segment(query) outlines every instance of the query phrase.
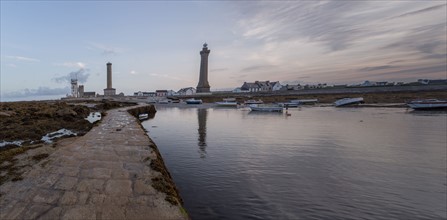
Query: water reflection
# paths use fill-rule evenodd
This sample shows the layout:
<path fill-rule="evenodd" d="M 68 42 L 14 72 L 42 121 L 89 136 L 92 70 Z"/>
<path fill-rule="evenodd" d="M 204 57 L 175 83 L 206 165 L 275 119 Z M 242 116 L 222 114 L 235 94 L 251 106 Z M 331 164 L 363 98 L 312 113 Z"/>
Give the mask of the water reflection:
<path fill-rule="evenodd" d="M 206 156 L 206 145 L 207 147 L 206 140 L 206 129 L 207 111 L 209 110 L 205 109 L 202 109 L 198 108 L 197 111 L 199 128 L 198 126 L 198 134 L 199 134 L 198 138 L 198 142 L 200 158 L 205 158 Z"/>

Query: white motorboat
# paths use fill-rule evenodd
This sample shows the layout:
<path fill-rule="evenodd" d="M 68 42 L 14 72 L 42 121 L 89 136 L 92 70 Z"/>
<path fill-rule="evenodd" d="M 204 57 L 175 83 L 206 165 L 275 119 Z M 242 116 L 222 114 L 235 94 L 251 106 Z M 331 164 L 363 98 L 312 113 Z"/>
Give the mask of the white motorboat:
<path fill-rule="evenodd" d="M 319 100 L 317 99 L 298 99 L 300 100 L 296 99 L 298 100 L 290 100 L 289 102 L 293 103 L 306 104 L 314 104 L 319 102 Z"/>
<path fill-rule="evenodd" d="M 225 101 L 225 100 L 221 102 L 215 102 L 216 106 L 221 107 L 237 107 L 238 103 L 235 101 Z"/>
<path fill-rule="evenodd" d="M 164 100 L 159 100 L 158 103 L 161 104 L 169 104 L 170 102 L 170 100 L 166 99 L 162 99 Z"/>
<path fill-rule="evenodd" d="M 143 120 L 148 119 L 148 114 L 141 114 L 137 117 L 139 117 L 139 120 Z"/>
<path fill-rule="evenodd" d="M 286 108 L 297 108 L 300 104 L 301 103 L 293 102 L 287 102 L 283 103 L 278 103 L 279 106 Z"/>
<path fill-rule="evenodd" d="M 192 98 L 192 99 L 185 100 L 186 104 L 202 104 L 202 100 L 200 99 L 196 99 Z"/>
<path fill-rule="evenodd" d="M 248 100 L 244 102 L 245 105 L 258 104 L 263 104 L 263 101 L 261 100 Z"/>
<path fill-rule="evenodd" d="M 364 102 L 363 97 L 358 97 L 356 98 L 345 98 L 335 101 L 335 103 L 334 103 L 336 107 L 339 107 L 349 105 L 362 103 Z"/>
<path fill-rule="evenodd" d="M 283 107 L 277 104 L 251 104 L 249 106 L 252 112 L 253 111 L 271 112 L 281 112 L 283 111 Z"/>
<path fill-rule="evenodd" d="M 422 110 L 441 109 L 447 109 L 447 101 L 440 100 L 434 99 L 427 99 L 423 100 L 415 100 L 408 103 L 406 104 L 410 107 L 416 110 Z"/>

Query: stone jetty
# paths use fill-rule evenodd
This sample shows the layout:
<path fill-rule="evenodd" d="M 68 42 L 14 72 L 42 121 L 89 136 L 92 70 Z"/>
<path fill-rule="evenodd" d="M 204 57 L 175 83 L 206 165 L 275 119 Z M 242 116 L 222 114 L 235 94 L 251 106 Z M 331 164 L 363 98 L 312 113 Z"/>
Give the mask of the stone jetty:
<path fill-rule="evenodd" d="M 8 182 L 0 186 L 0 219 L 162 219 L 189 219 L 180 203 L 181 199 L 177 197 L 168 202 L 167 195 L 153 188 L 153 181 L 163 179 L 164 174 L 152 168 L 151 161 L 162 161 L 158 152 L 135 117 L 129 114 L 126 108 L 109 110 L 102 121 L 85 135 L 58 149 L 46 159 L 37 164 L 27 173 L 23 174 L 23 180 L 14 182 Z"/>

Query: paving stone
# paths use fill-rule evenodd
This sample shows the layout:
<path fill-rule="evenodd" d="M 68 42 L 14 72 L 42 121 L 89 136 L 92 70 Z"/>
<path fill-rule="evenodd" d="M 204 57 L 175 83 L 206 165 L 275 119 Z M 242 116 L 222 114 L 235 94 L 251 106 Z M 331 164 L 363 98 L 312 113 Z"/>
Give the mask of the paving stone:
<path fill-rule="evenodd" d="M 90 169 L 83 169 L 81 173 L 81 175 L 82 177 L 100 179 L 109 179 L 111 176 L 111 170 L 107 168 L 94 168 Z"/>
<path fill-rule="evenodd" d="M 40 216 L 36 219 L 43 220 L 49 220 L 60 219 L 60 216 L 62 212 L 62 208 L 60 207 L 54 207 L 47 212 L 41 216 Z"/>
<path fill-rule="evenodd" d="M 94 194 L 90 194 L 89 198 L 87 203 L 92 205 L 96 205 L 95 206 L 103 204 L 106 197 L 106 195 L 105 194 L 101 194 L 93 193 Z"/>
<path fill-rule="evenodd" d="M 88 196 L 89 198 L 89 193 L 85 192 L 81 192 L 78 196 L 78 205 L 85 205 L 87 202 Z"/>
<path fill-rule="evenodd" d="M 123 169 L 115 169 L 113 170 L 112 171 L 111 178 L 114 179 L 129 179 L 130 175 L 129 177 L 129 172 Z"/>
<path fill-rule="evenodd" d="M 83 192 L 98 193 L 102 192 L 103 190 L 103 186 L 105 181 L 102 179 L 82 179 L 77 186 L 77 191 Z"/>
<path fill-rule="evenodd" d="M 96 210 L 94 207 L 86 206 L 78 206 L 80 207 L 75 207 L 69 208 L 66 212 L 62 214 L 62 220 L 91 220 L 89 219 L 93 220 L 96 219 Z"/>
<path fill-rule="evenodd" d="M 51 205 L 43 204 L 33 204 L 30 206 L 26 207 L 26 209 L 23 214 L 23 217 L 29 219 L 35 219 L 40 216 L 42 215 L 52 208 L 52 206 Z"/>
<path fill-rule="evenodd" d="M 34 197 L 32 201 L 38 203 L 54 204 L 58 201 L 61 196 L 61 192 L 55 190 L 39 189 Z"/>
<path fill-rule="evenodd" d="M 66 191 L 59 201 L 61 205 L 72 205 L 76 204 L 77 200 L 77 195 L 78 193 L 74 191 Z"/>
<path fill-rule="evenodd" d="M 125 209 L 123 207 L 117 206 L 104 206 L 102 207 L 101 208 L 101 219 L 125 219 L 125 215 L 124 213 Z"/>
<path fill-rule="evenodd" d="M 155 189 L 152 187 L 150 182 L 145 182 L 142 180 L 136 180 L 134 184 L 134 193 L 138 194 L 149 195 L 153 194 L 152 195 L 156 193 Z"/>
<path fill-rule="evenodd" d="M 113 180 L 108 180 L 106 184 L 105 191 L 106 194 L 111 195 L 127 196 L 131 195 L 132 191 L 132 182 L 129 180 L 115 180 L 111 179 Z"/>
<path fill-rule="evenodd" d="M 73 189 L 73 187 L 77 184 L 78 180 L 77 178 L 68 176 L 63 176 L 65 177 L 60 178 L 58 182 L 55 184 L 54 188 L 57 189 L 65 190 L 69 190 Z"/>

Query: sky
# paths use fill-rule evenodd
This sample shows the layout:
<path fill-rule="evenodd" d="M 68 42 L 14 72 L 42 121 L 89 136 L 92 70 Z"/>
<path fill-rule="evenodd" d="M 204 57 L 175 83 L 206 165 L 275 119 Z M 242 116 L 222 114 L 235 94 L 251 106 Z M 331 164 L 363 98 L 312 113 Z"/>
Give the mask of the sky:
<path fill-rule="evenodd" d="M 311 84 L 315 83 L 344 84 L 360 83 L 366 80 L 381 81 L 408 82 L 423 78 L 434 79 L 447 79 L 447 35 L 446 31 L 447 11 L 447 1 L 250 1 L 61 1 L 5 1 L 0 2 L 1 72 L 1 101 L 36 99 L 64 96 L 70 92 L 69 79 L 75 75 L 87 91 L 94 91 L 102 95 L 106 84 L 106 63 L 111 61 L 113 73 L 113 87 L 127 95 L 140 91 L 154 91 L 158 89 L 171 89 L 176 91 L 185 87 L 196 87 L 199 79 L 200 57 L 199 52 L 206 41 L 210 50 L 208 78 L 212 90 L 228 90 L 240 86 L 245 82 L 260 80 L 278 81 L 284 84 Z"/>

